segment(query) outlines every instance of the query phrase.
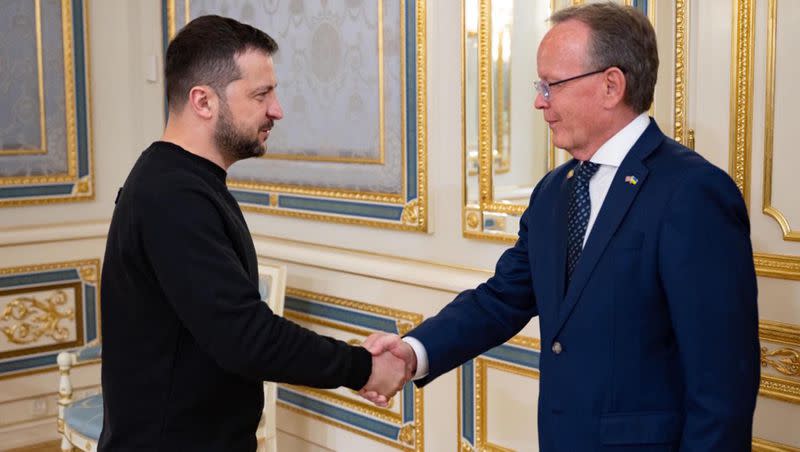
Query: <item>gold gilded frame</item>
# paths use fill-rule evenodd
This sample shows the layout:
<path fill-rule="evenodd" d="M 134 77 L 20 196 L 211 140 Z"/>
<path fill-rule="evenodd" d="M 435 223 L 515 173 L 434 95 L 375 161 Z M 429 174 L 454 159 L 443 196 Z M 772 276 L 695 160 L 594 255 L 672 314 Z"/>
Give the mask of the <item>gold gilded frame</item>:
<path fill-rule="evenodd" d="M 800 327 L 784 323 L 762 320 L 759 324 L 759 335 L 762 342 L 761 349 L 761 367 L 777 371 L 780 375 L 762 373 L 759 394 L 763 396 L 795 404 L 800 404 Z M 768 346 L 765 342 L 769 342 L 773 347 Z"/>
<path fill-rule="evenodd" d="M 54 184 L 74 183 L 71 193 L 54 195 L 32 195 L 38 197 L 10 198 L 0 198 L 0 207 L 47 204 L 77 201 L 89 201 L 94 199 L 94 166 L 90 78 L 91 70 L 91 61 L 88 43 L 90 39 L 89 14 L 89 0 L 82 0 L 82 29 L 83 55 L 85 66 L 83 73 L 85 96 L 84 100 L 86 120 L 86 154 L 88 174 L 82 176 L 78 174 L 78 144 L 76 89 L 74 51 L 72 0 L 60 0 L 64 73 L 67 172 L 40 176 L 22 176 L 0 177 L 0 188 L 12 187 L 39 186 Z M 41 93 L 44 97 L 44 87 L 40 84 Z M 42 18 L 38 13 L 37 22 Z M 43 121 L 42 130 L 46 130 Z M 37 0 L 37 8 L 41 1 Z M 37 57 L 41 59 L 41 51 Z"/>
<path fill-rule="evenodd" d="M 361 164 L 372 164 L 383 165 L 385 162 L 385 118 L 384 77 L 384 33 L 383 6 L 384 0 L 377 0 L 378 12 L 378 90 L 379 116 L 379 147 L 378 158 L 360 158 L 344 157 L 322 156 L 307 156 L 284 153 L 267 153 L 261 158 L 279 160 L 310 161 L 336 163 Z M 187 5 L 187 19 L 189 0 L 185 0 Z M 403 82 L 405 75 L 403 72 Z"/>
<path fill-rule="evenodd" d="M 474 405 L 475 439 L 476 443 L 474 448 L 463 438 L 462 423 L 462 382 L 461 371 L 457 372 L 457 412 L 458 450 L 462 452 L 484 451 L 491 452 L 509 452 L 512 450 L 493 443 L 488 438 L 488 413 L 487 404 L 488 396 L 487 385 L 488 381 L 487 374 L 488 369 L 495 369 L 538 380 L 540 371 L 530 369 L 516 364 L 512 364 L 493 358 L 480 356 L 475 359 L 474 395 L 475 401 Z M 541 344 L 539 339 L 526 336 L 518 335 L 509 340 L 507 344 L 538 351 L 541 351 Z"/>
<path fill-rule="evenodd" d="M 417 452 L 424 452 L 424 398 L 422 389 L 414 387 L 414 423 L 403 425 L 402 415 L 358 400 L 354 400 L 329 391 L 290 385 L 281 385 L 298 392 L 340 407 L 384 421 L 401 425 L 400 432 L 401 444 L 364 431 L 355 426 L 319 414 L 306 411 L 278 400 L 280 406 L 294 412 L 346 430 L 359 435 L 399 449 Z M 394 320 L 399 334 L 403 335 L 422 322 L 423 316 L 419 314 L 327 295 L 296 288 L 287 288 L 286 296 L 295 297 L 390 318 Z M 285 309 L 284 317 L 290 320 L 312 324 L 335 329 L 362 336 L 368 336 L 376 331 Z"/>
<path fill-rule="evenodd" d="M 42 47 L 41 16 L 41 0 L 34 0 L 36 53 L 38 86 L 39 108 L 40 130 L 40 148 L 34 149 L 0 149 L 0 156 L 15 155 L 28 155 L 43 154 L 47 153 L 45 104 L 44 87 Z"/>
<path fill-rule="evenodd" d="M 730 174 L 749 206 L 750 163 L 752 151 L 751 135 L 753 110 L 753 59 L 754 49 L 752 44 L 755 25 L 754 0 L 733 0 L 734 13 L 733 18 L 731 99 L 730 166 Z M 755 252 L 754 260 L 758 276 L 800 281 L 800 256 Z M 770 39 L 768 34 L 768 53 L 774 54 L 774 41 Z M 765 182 L 765 193 L 768 186 Z M 773 48 L 769 48 L 770 40 Z"/>
<path fill-rule="evenodd" d="M 674 21 L 675 28 L 674 35 L 674 116 L 673 138 L 678 142 L 694 149 L 694 132 L 690 130 L 685 131 L 687 104 L 686 81 L 688 77 L 688 18 L 689 0 L 675 0 Z M 655 14 L 655 8 L 651 8 L 650 13 Z M 654 16 L 650 21 L 655 21 Z"/>
<path fill-rule="evenodd" d="M 100 294 L 100 258 L 22 266 L 6 268 L 0 268 L 0 278 L 13 275 L 53 270 L 72 269 L 77 270 L 81 283 L 92 285 L 96 287 L 95 292 L 96 296 L 95 300 L 96 306 L 95 314 L 96 320 L 96 336 L 95 340 L 102 337 Z M 82 323 L 76 344 L 70 343 L 57 344 L 32 351 L 25 350 L 22 356 L 29 354 L 37 354 L 60 349 L 65 349 L 77 345 L 84 345 L 84 333 L 87 324 L 91 319 L 83 318 L 83 301 L 81 301 L 81 311 L 76 313 L 76 323 L 80 315 Z M 53 365 L 49 366 L 0 374 L 0 381 L 8 379 L 48 372 L 58 368 L 54 360 Z M 63 286 L 65 283 L 55 283 L 48 282 L 39 285 L 25 288 L 26 292 L 48 289 L 58 286 Z M 12 355 L 0 355 L 4 359 L 21 356 L 13 350 Z M 79 366 L 92 364 L 98 361 L 92 360 L 77 365 Z"/>
<path fill-rule="evenodd" d="M 800 452 L 800 448 L 795 447 L 759 438 L 753 438 L 752 443 L 752 452 Z"/>
<path fill-rule="evenodd" d="M 730 173 L 749 207 L 750 181 L 750 164 L 752 153 L 753 82 L 755 15 L 755 0 L 733 0 L 732 72 L 731 91 Z M 764 213 L 769 215 L 767 208 L 771 199 L 772 129 L 774 125 L 774 68 L 777 6 L 775 1 L 770 1 L 768 9 L 767 58 L 767 75 L 765 148 Z M 800 257 L 776 254 L 754 252 L 754 259 L 757 275 L 764 277 L 800 281 Z M 777 351 L 795 361 L 800 351 L 800 327 L 763 320 L 760 324 L 760 336 L 761 340 L 789 346 Z M 797 378 L 769 375 L 762 375 L 759 395 L 795 404 L 800 404 L 800 382 Z M 753 439 L 754 450 L 792 450 L 779 444 L 760 439 Z M 769 366 L 770 362 L 764 363 L 765 355 L 771 350 L 762 348 L 762 365 Z"/>
<path fill-rule="evenodd" d="M 729 173 L 742 193 L 745 201 L 749 207 L 750 183 L 750 157 L 752 122 L 753 70 L 755 6 L 755 0 L 733 0 L 734 11 L 733 20 L 731 84 L 730 164 Z"/>
<path fill-rule="evenodd" d="M 84 325 L 83 312 L 83 289 L 80 282 L 72 283 L 47 284 L 31 287 L 21 288 L 6 290 L 0 290 L 0 296 L 16 295 L 20 296 L 34 292 L 45 291 L 53 291 L 66 289 L 70 289 L 74 290 L 75 307 L 74 310 L 74 320 L 76 335 L 76 339 L 69 341 L 59 342 L 43 346 L 34 344 L 36 343 L 25 344 L 16 341 L 7 336 L 6 339 L 11 343 L 22 347 L 17 348 L 0 352 L 0 360 L 5 359 L 48 352 L 63 349 L 76 347 L 83 344 Z M 47 326 L 53 328 L 59 326 L 59 321 L 57 320 Z M 7 305 L 0 307 L 4 309 Z M 65 323 L 68 321 L 64 319 Z"/>
<path fill-rule="evenodd" d="M 784 241 L 800 241 L 800 231 L 793 230 L 786 217 L 777 207 L 772 205 L 772 197 L 774 142 L 775 113 L 776 49 L 777 25 L 777 0 L 768 0 L 767 59 L 765 126 L 763 198 L 763 213 L 775 219 L 781 228 Z"/>
<path fill-rule="evenodd" d="M 506 107 L 504 99 L 504 83 L 505 75 L 503 63 L 503 55 L 504 51 L 503 42 L 503 35 L 499 36 L 498 53 L 496 64 L 498 68 L 496 106 L 494 114 L 497 127 L 495 134 L 495 139 L 497 143 L 497 155 L 493 155 L 493 162 L 495 174 L 502 174 L 510 171 L 511 157 L 511 144 L 505 142 L 504 135 L 507 133 L 510 142 L 511 130 L 510 117 L 507 128 L 502 116 Z M 510 94 L 507 108 L 509 112 L 511 108 L 512 96 Z M 507 151 L 503 150 L 505 144 L 507 144 Z"/>
<path fill-rule="evenodd" d="M 518 235 L 500 232 L 489 232 L 484 229 L 484 220 L 487 215 L 501 215 L 522 216 L 527 206 L 502 203 L 494 201 L 492 175 L 494 162 L 492 156 L 492 108 L 491 89 L 492 85 L 490 40 L 491 34 L 491 0 L 477 0 L 479 5 L 478 24 L 478 87 L 479 91 L 478 152 L 478 205 L 470 204 L 467 199 L 466 100 L 465 6 L 467 0 L 462 0 L 461 7 L 462 133 L 462 235 L 467 238 L 482 239 L 511 243 L 516 241 Z M 686 119 L 686 88 L 687 46 L 688 0 L 675 0 L 675 20 L 676 24 L 673 41 L 675 48 L 675 75 L 673 116 L 675 120 L 675 136 L 678 141 L 688 143 L 693 148 L 693 131 L 683 132 Z M 556 149 L 550 141 L 548 152 L 548 171 L 556 167 Z M 656 0 L 649 0 L 648 16 L 655 25 L 656 17 Z M 555 11 L 557 4 L 556 0 L 550 0 L 551 11 Z M 582 0 L 572 0 L 571 5 L 583 4 Z M 632 5 L 632 0 L 624 0 L 625 5 Z"/>
<path fill-rule="evenodd" d="M 416 104 L 416 159 L 415 196 L 408 194 L 409 177 L 408 172 L 406 112 L 407 105 L 406 50 L 406 0 L 400 0 L 401 18 L 400 30 L 401 52 L 401 76 L 403 113 L 401 120 L 403 132 L 401 136 L 401 194 L 359 191 L 344 189 L 332 189 L 314 186 L 251 182 L 228 180 L 228 186 L 232 189 L 248 190 L 269 196 L 269 205 L 241 204 L 242 209 L 246 211 L 345 224 L 369 226 L 383 229 L 428 232 L 427 177 L 427 86 L 426 0 L 414 0 L 415 26 Z M 403 206 L 399 221 L 369 219 L 356 215 L 293 210 L 280 207 L 280 200 L 283 195 L 304 196 L 308 200 L 334 200 Z M 347 159 L 291 157 L 285 160 L 310 160 L 319 162 L 380 164 L 384 162 L 384 113 L 383 92 L 384 69 L 381 63 L 379 67 L 380 113 L 380 161 L 372 159 Z M 165 0 L 168 39 L 176 34 L 176 0 Z M 383 30 L 383 0 L 379 1 L 379 27 Z M 379 32 L 379 43 L 380 61 L 383 61 L 383 35 Z M 185 0 L 185 20 L 189 19 L 190 0 Z"/>

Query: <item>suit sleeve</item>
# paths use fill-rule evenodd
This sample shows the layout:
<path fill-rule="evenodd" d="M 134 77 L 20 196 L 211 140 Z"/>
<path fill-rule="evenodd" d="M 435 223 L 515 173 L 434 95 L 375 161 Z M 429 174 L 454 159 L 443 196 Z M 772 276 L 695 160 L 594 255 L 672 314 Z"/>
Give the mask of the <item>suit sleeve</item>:
<path fill-rule="evenodd" d="M 688 171 L 674 193 L 665 212 L 659 236 L 659 264 L 661 280 L 666 294 L 682 367 L 685 386 L 685 418 L 681 447 L 681 451 L 720 450 L 733 451 L 750 450 L 752 420 L 759 383 L 759 355 L 757 289 L 746 207 L 736 186 L 725 172 L 709 165 Z"/>
<path fill-rule="evenodd" d="M 517 333 L 538 313 L 532 290 L 528 243 L 528 225 L 530 208 L 539 189 L 538 185 L 532 194 L 530 203 L 520 221 L 519 237 L 514 246 L 503 253 L 496 265 L 494 276 L 474 289 L 462 292 L 436 315 L 426 320 L 407 335 L 422 342 L 427 353 L 429 368 L 428 376 L 414 382 L 421 387 L 446 372 L 490 349 L 505 342 Z"/>
<path fill-rule="evenodd" d="M 161 195 L 143 194 L 136 204 L 148 206 L 148 215 L 141 219 L 142 242 L 158 283 L 181 322 L 200 346 L 224 369 L 254 380 L 266 380 L 318 387 L 345 386 L 359 390 L 366 382 L 371 371 L 371 354 L 361 347 L 353 347 L 341 341 L 319 335 L 273 313 L 260 298 L 257 285 L 252 282 L 228 235 L 222 214 L 200 182 L 185 177 L 160 190 L 153 190 L 148 193 L 165 193 Z"/>

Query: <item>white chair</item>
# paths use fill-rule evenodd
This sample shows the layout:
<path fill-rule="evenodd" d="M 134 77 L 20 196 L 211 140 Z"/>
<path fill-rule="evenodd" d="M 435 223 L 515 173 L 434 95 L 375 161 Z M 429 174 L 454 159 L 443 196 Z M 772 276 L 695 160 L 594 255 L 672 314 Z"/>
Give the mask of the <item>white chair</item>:
<path fill-rule="evenodd" d="M 102 426 L 103 405 L 102 394 L 98 394 L 77 400 L 73 400 L 73 389 L 70 377 L 70 369 L 78 363 L 93 360 L 99 360 L 101 356 L 101 343 L 97 340 L 75 351 L 60 352 L 57 359 L 59 367 L 59 392 L 57 425 L 62 437 L 61 450 L 65 452 L 71 452 L 76 449 L 87 452 L 96 452 L 97 444 Z M 285 265 L 261 264 L 259 268 L 259 290 L 261 297 L 277 316 L 283 314 L 287 271 Z M 277 451 L 276 426 L 277 383 L 267 381 L 264 385 L 265 403 L 264 408 L 257 432 L 258 452 L 273 452 Z"/>
<path fill-rule="evenodd" d="M 97 444 L 102 426 L 102 394 L 92 395 L 73 402 L 73 389 L 70 377 L 70 369 L 77 364 L 89 361 L 95 361 L 101 358 L 101 345 L 98 338 L 78 350 L 58 353 L 57 361 L 59 368 L 58 414 L 57 421 L 58 430 L 61 434 L 61 451 L 70 452 L 76 449 L 87 452 L 96 452 Z"/>
<path fill-rule="evenodd" d="M 259 268 L 259 291 L 263 300 L 267 303 L 275 315 L 283 315 L 287 272 L 285 265 L 269 264 L 261 264 Z M 277 384 L 273 382 L 264 382 L 264 408 L 257 432 L 258 452 L 277 452 L 276 414 L 277 394 Z"/>

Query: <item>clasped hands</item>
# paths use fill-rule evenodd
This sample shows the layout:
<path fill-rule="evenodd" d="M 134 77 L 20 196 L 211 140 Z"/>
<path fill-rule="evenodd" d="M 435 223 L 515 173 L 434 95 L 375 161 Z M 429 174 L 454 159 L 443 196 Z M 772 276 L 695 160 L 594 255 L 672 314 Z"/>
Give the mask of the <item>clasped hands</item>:
<path fill-rule="evenodd" d="M 403 341 L 397 334 L 376 333 L 369 336 L 362 345 L 372 354 L 372 372 L 367 383 L 359 392 L 361 396 L 378 406 L 383 407 L 388 406 L 389 400 L 414 376 L 417 366 L 416 355 L 410 345 Z"/>

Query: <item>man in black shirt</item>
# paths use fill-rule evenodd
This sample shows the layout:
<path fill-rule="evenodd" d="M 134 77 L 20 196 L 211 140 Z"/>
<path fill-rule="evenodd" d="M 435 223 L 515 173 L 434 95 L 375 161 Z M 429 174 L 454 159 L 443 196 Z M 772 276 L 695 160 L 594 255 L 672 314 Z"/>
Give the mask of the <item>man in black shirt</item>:
<path fill-rule="evenodd" d="M 237 160 L 263 155 L 271 127 L 283 115 L 275 90 L 277 84 L 271 56 L 278 47 L 268 35 L 254 28 L 220 16 L 203 16 L 189 23 L 168 46 L 165 68 L 169 117 L 162 140 L 152 144 L 139 158 L 119 194 L 108 237 L 102 280 L 103 366 L 104 418 L 99 450 L 202 450 L 255 451 L 255 432 L 263 408 L 263 380 L 326 388 L 345 387 L 394 394 L 411 371 L 389 353 L 373 356 L 366 350 L 313 332 L 273 314 L 259 296 L 256 250 L 240 209 L 225 185 L 226 171 Z"/>

